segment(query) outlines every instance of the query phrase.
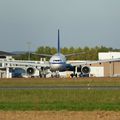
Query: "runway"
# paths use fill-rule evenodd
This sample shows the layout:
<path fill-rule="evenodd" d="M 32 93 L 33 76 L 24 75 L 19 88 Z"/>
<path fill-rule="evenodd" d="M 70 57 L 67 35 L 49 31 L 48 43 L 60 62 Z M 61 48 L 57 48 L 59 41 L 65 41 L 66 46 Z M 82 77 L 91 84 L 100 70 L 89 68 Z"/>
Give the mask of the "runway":
<path fill-rule="evenodd" d="M 71 90 L 120 90 L 120 86 L 0 86 L 0 90 L 53 90 L 57 89 L 55 90 L 59 89 L 63 90 L 61 89 L 65 90 L 63 89 L 68 90 L 66 89 Z"/>

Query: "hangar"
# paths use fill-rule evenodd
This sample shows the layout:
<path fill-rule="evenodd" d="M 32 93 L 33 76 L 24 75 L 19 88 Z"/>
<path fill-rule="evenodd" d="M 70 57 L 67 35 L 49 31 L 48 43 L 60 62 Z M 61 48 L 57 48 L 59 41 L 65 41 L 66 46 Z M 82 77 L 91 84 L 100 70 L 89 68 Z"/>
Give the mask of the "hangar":
<path fill-rule="evenodd" d="M 95 75 L 96 74 L 99 72 L 103 73 L 103 77 L 120 77 L 120 61 L 113 61 L 115 62 L 103 62 L 102 64 L 102 62 L 91 64 L 88 66 L 93 67 L 99 68 L 102 70 L 100 71 L 96 70 L 96 71 Z M 98 53 L 98 56 L 99 60 L 103 60 L 104 61 L 104 60 L 115 59 L 120 58 L 120 52 L 102 52 Z M 101 69 L 102 68 L 104 69 Z"/>

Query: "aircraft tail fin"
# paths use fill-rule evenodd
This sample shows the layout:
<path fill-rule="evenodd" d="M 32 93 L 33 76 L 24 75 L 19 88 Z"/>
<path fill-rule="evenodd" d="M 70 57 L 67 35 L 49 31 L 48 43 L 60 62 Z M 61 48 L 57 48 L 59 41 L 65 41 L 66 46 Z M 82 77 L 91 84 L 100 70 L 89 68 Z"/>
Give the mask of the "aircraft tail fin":
<path fill-rule="evenodd" d="M 58 30 L 58 45 L 57 52 L 60 53 L 60 37 L 59 28 Z"/>

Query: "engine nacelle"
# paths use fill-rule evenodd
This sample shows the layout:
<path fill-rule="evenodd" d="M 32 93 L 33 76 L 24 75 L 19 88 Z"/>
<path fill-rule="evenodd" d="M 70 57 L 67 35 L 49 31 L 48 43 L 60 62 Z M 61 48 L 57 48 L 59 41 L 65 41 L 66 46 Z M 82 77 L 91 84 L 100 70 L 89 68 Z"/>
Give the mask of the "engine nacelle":
<path fill-rule="evenodd" d="M 84 66 L 81 68 L 81 72 L 84 74 L 89 74 L 90 72 L 90 67 L 86 66 Z"/>
<path fill-rule="evenodd" d="M 33 75 L 35 73 L 35 69 L 32 67 L 28 67 L 30 68 L 26 68 L 28 69 L 26 70 L 28 75 Z"/>

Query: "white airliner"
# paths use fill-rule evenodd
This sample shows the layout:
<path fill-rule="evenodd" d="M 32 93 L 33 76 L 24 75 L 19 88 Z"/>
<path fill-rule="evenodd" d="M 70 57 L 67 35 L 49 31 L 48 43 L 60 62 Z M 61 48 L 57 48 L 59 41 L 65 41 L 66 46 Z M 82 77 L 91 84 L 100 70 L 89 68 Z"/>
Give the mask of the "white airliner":
<path fill-rule="evenodd" d="M 67 68 L 68 64 L 66 62 L 66 56 L 77 55 L 76 53 L 71 54 L 63 55 L 60 50 L 60 34 L 58 29 L 58 42 L 57 53 L 54 55 L 42 54 L 38 54 L 35 53 L 33 54 L 38 55 L 44 57 L 50 57 L 49 63 L 50 65 L 50 69 L 52 72 L 59 71 L 65 71 Z"/>
<path fill-rule="evenodd" d="M 55 55 L 41 54 L 36 54 L 35 52 L 35 55 L 38 55 L 44 57 L 50 57 L 49 63 L 50 65 L 50 69 L 52 72 L 59 71 L 65 71 L 66 69 L 66 59 L 65 55 L 61 54 L 60 49 L 60 41 L 59 37 L 60 39 L 59 33 L 59 29 L 58 32 L 58 44 L 57 53 Z"/>
<path fill-rule="evenodd" d="M 45 57 L 50 57 L 49 63 L 50 67 L 50 71 L 53 72 L 59 73 L 58 72 L 69 70 L 67 71 L 73 71 L 73 76 L 75 73 L 75 66 L 73 66 L 69 63 L 67 63 L 66 58 L 66 57 L 75 55 L 84 54 L 82 53 L 75 53 L 64 55 L 61 53 L 60 48 L 60 33 L 58 28 L 58 42 L 57 53 L 54 55 L 43 54 L 39 54 L 33 53 L 33 54 Z M 91 69 L 87 66 L 82 66 L 79 64 L 78 66 L 77 64 L 77 69 L 80 71 L 82 71 L 82 73 L 87 74 L 89 74 L 90 70 Z"/>
<path fill-rule="evenodd" d="M 76 76 L 76 71 L 80 72 L 80 74 L 87 75 L 90 73 L 90 69 L 89 65 L 95 63 L 109 62 L 120 61 L 120 59 L 101 60 L 97 61 L 89 61 L 81 62 L 75 63 L 77 62 L 68 63 L 68 61 L 66 61 L 66 57 L 74 55 L 84 54 L 82 53 L 75 53 L 71 54 L 63 55 L 60 50 L 60 34 L 58 29 L 58 42 L 57 53 L 55 55 L 41 54 L 31 53 L 33 54 L 45 57 L 50 57 L 50 58 L 49 62 L 42 63 L 39 61 L 31 61 L 25 60 L 27 61 L 17 60 L 0 60 L 0 64 L 3 66 L 0 66 L 2 69 L 2 67 L 5 68 L 22 68 L 26 70 L 26 72 L 29 76 L 33 76 L 34 74 L 35 69 L 39 69 L 39 71 L 42 71 L 46 69 L 50 69 L 51 72 L 57 73 L 58 76 L 59 72 L 64 71 L 73 71 L 73 72 L 72 76 Z"/>

